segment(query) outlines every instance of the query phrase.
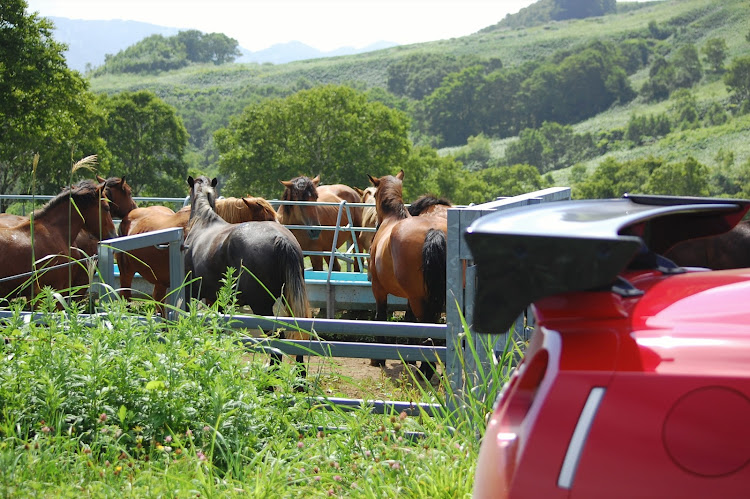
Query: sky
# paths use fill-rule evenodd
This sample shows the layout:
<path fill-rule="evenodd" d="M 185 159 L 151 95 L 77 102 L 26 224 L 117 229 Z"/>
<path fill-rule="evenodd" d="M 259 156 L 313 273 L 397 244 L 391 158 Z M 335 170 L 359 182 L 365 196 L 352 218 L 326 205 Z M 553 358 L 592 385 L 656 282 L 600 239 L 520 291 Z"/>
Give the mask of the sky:
<path fill-rule="evenodd" d="M 362 48 L 379 41 L 407 44 L 441 40 L 468 35 L 493 24 L 535 2 L 534 0 L 257 0 L 27 0 L 30 12 L 39 12 L 40 16 L 92 20 L 130 20 L 183 29 L 196 29 L 206 33 L 220 32 L 237 40 L 240 46 L 251 51 L 258 51 L 279 43 L 298 41 L 322 51 L 328 51 L 342 47 Z"/>

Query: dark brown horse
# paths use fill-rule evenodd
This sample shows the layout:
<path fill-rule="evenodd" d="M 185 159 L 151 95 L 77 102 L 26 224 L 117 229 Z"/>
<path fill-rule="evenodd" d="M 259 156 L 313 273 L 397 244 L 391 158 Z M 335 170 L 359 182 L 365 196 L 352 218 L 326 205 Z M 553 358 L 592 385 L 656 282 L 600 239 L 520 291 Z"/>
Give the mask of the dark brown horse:
<path fill-rule="evenodd" d="M 358 203 L 360 198 L 355 190 L 341 184 L 334 186 L 319 186 L 320 177 L 311 178 L 304 176 L 299 176 L 287 181 L 280 181 L 285 188 L 282 198 L 283 201 L 324 202 L 340 203 L 343 199 L 352 202 Z M 333 230 L 297 229 L 292 230 L 304 251 L 330 252 L 335 245 L 339 249 L 344 243 L 353 244 L 352 232 L 343 226 L 361 227 L 362 219 L 361 207 L 350 207 L 351 223 L 345 209 L 341 215 L 340 228 L 337 238 Z M 281 204 L 278 210 L 281 222 L 286 225 L 331 226 L 336 226 L 340 207 L 331 205 L 326 206 Z M 311 255 L 310 260 L 314 270 L 323 270 L 323 256 L 317 255 Z M 338 259 L 333 259 L 332 270 L 342 270 Z M 338 192 L 347 197 L 341 198 L 333 192 Z M 361 268 L 355 259 L 355 268 Z"/>
<path fill-rule="evenodd" d="M 376 306 L 376 320 L 387 320 L 387 298 L 389 294 L 407 299 L 410 311 L 419 322 L 437 323 L 445 309 L 446 279 L 447 220 L 438 216 L 411 216 L 403 203 L 402 191 L 403 169 L 395 176 L 388 175 L 378 178 L 367 175 L 375 188 L 376 208 L 380 224 L 371 246 L 368 270 Z M 421 370 L 429 380 L 435 367 L 423 361 Z"/>
<path fill-rule="evenodd" d="M 694 267 L 703 267 L 717 270 L 750 267 L 750 221 L 741 221 L 731 230 L 719 235 L 708 237 L 693 239 L 681 242 L 666 252 L 664 256 L 681 266 Z"/>
<path fill-rule="evenodd" d="M 0 297 L 13 296 L 29 296 L 45 285 L 58 290 L 69 289 L 71 284 L 69 264 L 52 270 L 55 265 L 68 264 L 78 256 L 71 254 L 71 241 L 75 240 L 80 231 L 84 229 L 103 238 L 115 237 L 115 227 L 111 217 L 109 204 L 105 197 L 103 184 L 97 184 L 90 180 L 84 180 L 66 189 L 27 219 L 23 217 L 16 225 L 0 227 L 0 254 L 4 255 L 0 261 Z"/>
<path fill-rule="evenodd" d="M 169 264 L 169 255 L 167 250 L 154 247 L 147 247 L 116 254 L 120 273 L 120 294 L 128 300 L 132 297 L 132 283 L 135 273 L 139 273 L 145 280 L 154 285 L 152 296 L 155 301 L 162 302 L 170 285 Z M 119 230 L 120 235 L 136 235 L 168 228 L 182 228 L 186 231 L 191 210 L 190 205 L 176 212 L 166 206 L 151 206 L 133 210 L 122 220 Z M 268 200 L 258 197 L 216 199 L 216 211 L 226 222 L 237 223 L 252 221 L 277 221 L 277 214 Z"/>
<path fill-rule="evenodd" d="M 251 307 L 255 314 L 264 316 L 287 315 L 303 318 L 310 317 L 304 277 L 304 258 L 299 244 L 289 230 L 281 224 L 273 221 L 259 221 L 231 224 L 222 219 L 214 210 L 216 179 L 210 180 L 203 175 L 194 179 L 189 177 L 191 209 L 187 236 L 185 240 L 185 268 L 189 278 L 197 278 L 201 282 L 192 284 L 192 297 L 205 300 L 209 304 L 214 302 L 228 268 L 232 266 L 239 274 L 237 285 L 237 304 Z M 309 334 L 293 331 L 286 334 L 288 339 L 307 339 Z M 302 361 L 301 354 L 296 360 Z"/>

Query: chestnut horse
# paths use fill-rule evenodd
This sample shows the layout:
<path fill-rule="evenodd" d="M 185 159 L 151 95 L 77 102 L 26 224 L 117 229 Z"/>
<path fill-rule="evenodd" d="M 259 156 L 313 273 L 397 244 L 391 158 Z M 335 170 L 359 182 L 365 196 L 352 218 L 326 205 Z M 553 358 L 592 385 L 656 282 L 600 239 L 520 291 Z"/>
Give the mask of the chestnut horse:
<path fill-rule="evenodd" d="M 287 181 L 280 181 L 285 188 L 282 199 L 284 201 L 328 202 L 339 203 L 343 200 L 358 203 L 361 197 L 353 188 L 340 184 L 319 187 L 320 176 L 312 177 L 300 176 Z M 329 226 L 336 226 L 339 210 L 339 206 L 293 205 L 286 205 L 282 203 L 278 210 L 281 222 L 286 225 Z M 333 248 L 335 234 L 334 230 L 294 229 L 292 231 L 304 251 L 330 252 Z M 345 243 L 353 244 L 352 232 L 343 226 L 361 227 L 362 219 L 362 207 L 350 207 L 351 225 L 345 209 L 341 215 L 339 234 L 335 241 L 336 249 Z M 323 255 L 309 255 L 313 270 L 323 270 Z M 332 269 L 336 271 L 342 270 L 338 259 L 333 258 Z M 355 258 L 355 269 L 360 270 L 360 264 Z"/>
<path fill-rule="evenodd" d="M 419 322 L 437 323 L 445 307 L 446 283 L 447 220 L 438 216 L 411 216 L 403 203 L 402 192 L 403 169 L 395 176 L 388 175 L 378 178 L 367 175 L 375 188 L 376 208 L 380 224 L 370 248 L 369 273 L 376 306 L 376 320 L 387 320 L 387 298 L 389 294 L 407 299 L 409 310 Z M 431 363 L 422 362 L 420 369 L 427 379 L 431 378 L 435 368 Z"/>
<path fill-rule="evenodd" d="M 665 253 L 664 256 L 681 266 L 702 267 L 718 270 L 750 267 L 750 220 L 740 222 L 729 231 L 718 235 L 688 240 L 679 243 Z"/>
<path fill-rule="evenodd" d="M 104 187 L 104 194 L 109 203 L 111 217 L 123 218 L 137 206 L 132 196 L 132 192 L 124 177 L 110 177 L 106 179 L 97 175 L 97 179 Z M 72 257 L 77 260 L 95 256 L 97 251 L 97 245 L 101 239 L 100 235 L 92 233 L 84 228 L 78 234 L 73 243 Z M 81 262 L 72 266 L 72 286 L 84 286 L 90 283 L 90 278 L 94 266 Z M 29 219 L 28 217 L 2 213 L 0 217 L 0 227 L 9 227 Z"/>
<path fill-rule="evenodd" d="M 13 226 L 0 226 L 0 252 L 3 256 L 0 267 L 0 297 L 17 296 L 29 296 L 44 286 L 50 286 L 56 290 L 70 289 L 69 265 L 53 269 L 48 267 L 69 263 L 77 257 L 71 254 L 70 241 L 75 240 L 80 231 L 84 229 L 103 238 L 110 238 L 116 235 L 109 204 L 104 195 L 104 185 L 84 180 L 64 190 L 40 209 L 35 211 L 30 218 L 23 217 Z"/>
<path fill-rule="evenodd" d="M 199 299 L 204 298 L 209 304 L 214 302 L 228 267 L 234 268 L 239 274 L 237 282 L 237 304 L 251 307 L 254 314 L 266 316 L 279 315 L 290 315 L 301 318 L 311 317 L 307 298 L 304 275 L 304 258 L 301 247 L 290 231 L 281 224 L 271 221 L 258 221 L 230 224 L 217 215 L 214 209 L 216 196 L 215 191 L 217 180 L 200 176 L 187 179 L 190 189 L 191 210 L 185 246 L 185 268 L 189 278 L 197 278 L 201 282 L 192 284 L 192 297 Z M 293 331 L 286 334 L 288 339 L 307 339 L 309 334 Z M 274 306 L 281 297 L 282 307 Z M 297 361 L 302 362 L 302 355 L 297 355 Z"/>
<path fill-rule="evenodd" d="M 129 252 L 116 254 L 120 275 L 120 294 L 128 300 L 132 298 L 132 282 L 136 272 L 154 286 L 152 296 L 155 301 L 162 302 L 170 285 L 169 264 L 169 255 L 167 250 L 151 246 L 133 250 Z M 186 231 L 191 209 L 187 206 L 176 212 L 166 206 L 151 206 L 133 210 L 123 219 L 119 229 L 120 235 L 135 235 L 167 228 L 182 228 Z M 216 200 L 216 210 L 223 219 L 231 223 L 238 223 L 250 221 L 277 221 L 277 213 L 268 201 L 259 197 L 247 197 L 243 198 L 229 198 Z"/>
<path fill-rule="evenodd" d="M 374 206 L 365 206 L 362 210 L 362 227 L 366 227 L 377 228 L 378 222 L 376 207 Z M 358 238 L 360 249 L 360 251 L 369 252 L 373 240 L 375 235 L 375 231 L 360 231 Z M 375 193 L 376 189 L 374 186 L 370 186 L 362 191 L 360 202 L 370 204 L 375 202 Z"/>

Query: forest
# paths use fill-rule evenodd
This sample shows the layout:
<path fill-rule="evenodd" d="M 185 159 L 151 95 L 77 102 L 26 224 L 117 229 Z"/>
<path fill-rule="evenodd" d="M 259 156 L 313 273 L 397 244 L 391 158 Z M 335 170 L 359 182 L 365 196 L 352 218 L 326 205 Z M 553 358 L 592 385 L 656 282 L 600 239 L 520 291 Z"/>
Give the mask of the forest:
<path fill-rule="evenodd" d="M 172 37 L 152 36 L 106 59 L 105 64 L 85 75 L 66 69 L 61 45 L 52 39 L 49 21 L 28 12 L 24 0 L 10 0 L 0 10 L 4 21 L 23 29 L 1 30 L 0 60 L 4 66 L 0 103 L 5 140 L 0 145 L 0 193 L 54 193 L 70 178 L 70 165 L 78 158 L 94 153 L 100 158 L 100 174 L 125 176 L 139 196 L 184 196 L 186 175 L 205 174 L 219 176 L 222 195 L 280 196 L 280 181 L 299 175 L 321 175 L 322 182 L 367 186 L 367 174 L 380 175 L 405 169 L 404 194 L 407 200 L 428 192 L 446 197 L 456 204 L 477 203 L 556 185 L 572 186 L 575 198 L 617 197 L 626 192 L 711 196 L 750 197 L 750 43 L 746 7 L 740 0 L 717 3 L 706 0 L 619 2 L 611 0 L 541 0 L 474 34 L 465 37 L 391 48 L 369 53 L 277 65 L 233 63 L 238 43 L 222 34 L 186 31 Z M 31 169 L 33 153 L 41 154 L 38 167 Z"/>

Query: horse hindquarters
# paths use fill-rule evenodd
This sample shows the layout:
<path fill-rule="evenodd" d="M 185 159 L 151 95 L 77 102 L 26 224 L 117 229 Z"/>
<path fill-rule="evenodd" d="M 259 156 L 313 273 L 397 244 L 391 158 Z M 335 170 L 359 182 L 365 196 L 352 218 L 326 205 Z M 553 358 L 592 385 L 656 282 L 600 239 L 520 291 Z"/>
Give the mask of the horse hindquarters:
<path fill-rule="evenodd" d="M 304 277 L 304 257 L 300 248 L 293 236 L 287 237 L 280 235 L 275 240 L 274 247 L 278 262 L 281 268 L 283 283 L 283 310 L 289 313 L 294 317 L 307 318 L 311 316 L 307 296 Z M 286 336 L 291 339 L 309 339 L 309 334 L 298 332 L 291 332 Z"/>

